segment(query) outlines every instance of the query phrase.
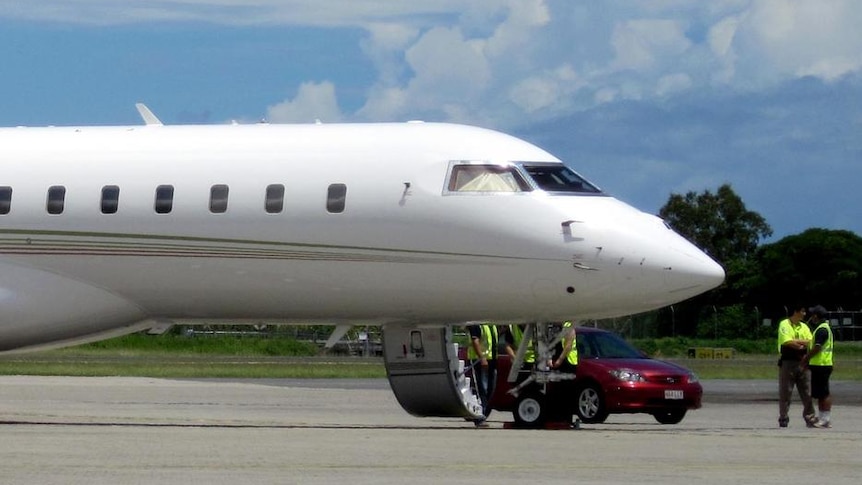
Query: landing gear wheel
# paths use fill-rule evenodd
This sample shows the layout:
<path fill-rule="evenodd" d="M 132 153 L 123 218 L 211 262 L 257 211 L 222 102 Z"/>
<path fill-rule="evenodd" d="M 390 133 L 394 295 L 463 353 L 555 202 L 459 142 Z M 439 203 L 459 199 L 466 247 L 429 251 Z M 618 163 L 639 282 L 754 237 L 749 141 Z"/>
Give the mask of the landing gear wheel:
<path fill-rule="evenodd" d="M 672 409 L 654 413 L 653 414 L 654 418 L 661 424 L 678 424 L 685 417 L 687 410 L 685 409 Z"/>
<path fill-rule="evenodd" d="M 537 391 L 522 394 L 517 400 L 513 415 L 516 425 L 523 427 L 541 427 L 547 419 L 547 403 L 544 395 Z"/>
<path fill-rule="evenodd" d="M 580 420 L 585 423 L 592 424 L 603 423 L 606 419 L 608 414 L 601 391 L 597 384 L 589 383 L 579 388 L 577 395 L 577 406 L 576 411 Z"/>

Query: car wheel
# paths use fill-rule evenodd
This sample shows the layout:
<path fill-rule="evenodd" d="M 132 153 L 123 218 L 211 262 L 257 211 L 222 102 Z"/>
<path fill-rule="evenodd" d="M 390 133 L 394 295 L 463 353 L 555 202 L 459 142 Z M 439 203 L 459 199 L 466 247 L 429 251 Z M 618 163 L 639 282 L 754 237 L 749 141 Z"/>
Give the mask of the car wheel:
<path fill-rule="evenodd" d="M 582 422 L 594 424 L 603 422 L 607 419 L 608 414 L 601 391 L 597 384 L 589 383 L 579 388 L 577 395 L 577 407 L 576 411 L 579 418 Z"/>
<path fill-rule="evenodd" d="M 529 392 L 521 395 L 516 402 L 515 408 L 513 412 L 513 416 L 516 424 L 523 427 L 541 427 L 546 419 L 547 411 L 545 396 L 538 392 Z"/>
<path fill-rule="evenodd" d="M 676 424 L 682 421 L 686 414 L 687 410 L 685 409 L 671 409 L 653 413 L 654 418 L 661 424 Z"/>

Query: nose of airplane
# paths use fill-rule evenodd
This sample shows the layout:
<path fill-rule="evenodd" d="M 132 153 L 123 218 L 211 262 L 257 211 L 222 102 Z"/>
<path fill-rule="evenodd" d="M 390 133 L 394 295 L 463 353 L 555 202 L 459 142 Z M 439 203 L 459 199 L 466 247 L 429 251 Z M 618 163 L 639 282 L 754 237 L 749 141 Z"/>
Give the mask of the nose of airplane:
<path fill-rule="evenodd" d="M 665 234 L 662 240 L 666 249 L 658 259 L 659 266 L 664 276 L 664 290 L 680 299 L 688 298 L 715 288 L 722 284 L 725 278 L 725 271 L 720 265 L 703 251 L 674 231 L 662 221 L 656 218 L 660 222 L 662 227 L 657 229 Z"/>
<path fill-rule="evenodd" d="M 661 218 L 635 210 L 619 210 L 615 215 L 618 220 L 624 220 L 626 224 L 618 224 L 614 238 L 623 243 L 617 247 L 620 251 L 612 254 L 619 259 L 608 259 L 616 263 L 613 267 L 618 273 L 623 284 L 615 287 L 628 293 L 627 297 L 639 301 L 642 309 L 652 309 L 674 304 L 715 288 L 723 283 L 725 276 L 723 268 L 703 251 L 673 230 Z"/>
<path fill-rule="evenodd" d="M 570 214 L 578 214 L 570 219 L 579 221 L 578 226 L 564 224 L 564 234 L 572 233 L 565 241 L 578 250 L 575 267 L 589 284 L 582 284 L 583 291 L 573 293 L 582 297 L 577 302 L 579 311 L 584 312 L 586 308 L 598 308 L 597 314 L 605 315 L 611 307 L 620 315 L 638 313 L 674 304 L 718 287 L 725 280 L 725 272 L 719 264 L 703 251 L 676 232 L 659 217 L 638 210 L 613 198 L 600 198 L 587 200 L 577 200 L 578 206 L 572 206 Z"/>
<path fill-rule="evenodd" d="M 666 284 L 670 292 L 685 292 L 690 290 L 695 291 L 691 296 L 713 289 L 722 284 L 725 278 L 725 271 L 718 263 L 692 244 L 680 236 L 680 241 L 676 243 L 674 249 L 677 254 L 676 258 L 672 256 L 666 271 Z"/>

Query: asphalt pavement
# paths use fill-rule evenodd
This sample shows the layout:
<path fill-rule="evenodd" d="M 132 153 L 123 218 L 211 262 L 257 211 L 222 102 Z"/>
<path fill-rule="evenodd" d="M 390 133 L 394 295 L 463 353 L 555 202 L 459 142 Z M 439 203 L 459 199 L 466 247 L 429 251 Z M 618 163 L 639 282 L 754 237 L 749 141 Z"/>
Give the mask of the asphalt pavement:
<path fill-rule="evenodd" d="M 862 434 L 862 385 L 854 382 L 834 382 L 833 429 L 806 429 L 797 400 L 792 404 L 790 428 L 777 428 L 776 382 L 769 381 L 705 381 L 704 407 L 690 412 L 679 425 L 661 425 L 647 415 L 613 415 L 602 425 L 584 425 L 578 430 L 508 430 L 509 414 L 492 413 L 489 429 L 477 429 L 463 419 L 417 418 L 400 409 L 385 380 L 178 380 L 112 377 L 0 377 L 0 484 L 133 484 L 340 483 L 362 484 L 519 483 L 680 484 L 747 483 L 770 484 L 805 483 L 858 484 L 862 468 L 858 455 Z"/>

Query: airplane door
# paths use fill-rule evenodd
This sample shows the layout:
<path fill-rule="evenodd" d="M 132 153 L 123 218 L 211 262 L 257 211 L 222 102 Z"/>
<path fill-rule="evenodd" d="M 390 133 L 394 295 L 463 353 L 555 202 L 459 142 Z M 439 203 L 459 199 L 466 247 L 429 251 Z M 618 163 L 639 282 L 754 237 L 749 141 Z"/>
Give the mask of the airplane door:
<path fill-rule="evenodd" d="M 383 334 L 384 358 L 390 385 L 399 403 L 408 413 L 419 416 L 458 417 L 474 419 L 482 416 L 481 404 L 464 374 L 464 363 L 458 359 L 457 345 L 452 340 L 452 331 L 450 326 L 430 328 L 391 324 L 384 327 Z"/>

